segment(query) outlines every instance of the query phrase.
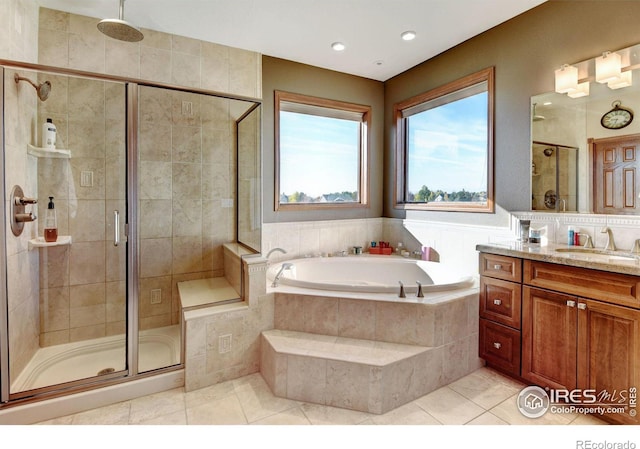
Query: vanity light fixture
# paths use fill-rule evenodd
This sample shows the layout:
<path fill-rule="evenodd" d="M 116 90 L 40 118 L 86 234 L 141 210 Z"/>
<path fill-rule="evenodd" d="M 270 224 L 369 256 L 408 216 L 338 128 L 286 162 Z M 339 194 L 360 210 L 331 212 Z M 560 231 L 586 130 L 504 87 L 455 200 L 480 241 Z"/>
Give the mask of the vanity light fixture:
<path fill-rule="evenodd" d="M 415 31 L 407 30 L 409 31 L 406 31 L 401 34 L 401 38 L 406 41 L 410 41 L 415 39 L 417 35 Z"/>
<path fill-rule="evenodd" d="M 625 87 L 628 87 L 632 85 L 632 71 L 631 70 L 621 73 L 620 78 L 614 81 L 607 82 L 608 87 L 612 89 L 617 89 Z"/>
<path fill-rule="evenodd" d="M 337 52 L 343 51 L 347 48 L 346 47 L 342 42 L 335 42 L 331 44 L 331 48 L 335 51 L 339 51 Z"/>
<path fill-rule="evenodd" d="M 595 68 L 596 74 L 595 78 L 598 83 L 607 83 L 617 81 L 621 76 L 621 55 L 607 51 L 595 59 Z"/>
<path fill-rule="evenodd" d="M 562 94 L 576 91 L 578 88 L 578 68 L 565 64 L 555 71 L 555 91 Z"/>
<path fill-rule="evenodd" d="M 578 98 L 586 96 L 588 96 L 590 92 L 590 85 L 588 81 L 584 82 L 577 85 L 577 89 L 576 90 L 572 92 L 568 92 L 567 95 L 568 96 L 572 98 Z"/>

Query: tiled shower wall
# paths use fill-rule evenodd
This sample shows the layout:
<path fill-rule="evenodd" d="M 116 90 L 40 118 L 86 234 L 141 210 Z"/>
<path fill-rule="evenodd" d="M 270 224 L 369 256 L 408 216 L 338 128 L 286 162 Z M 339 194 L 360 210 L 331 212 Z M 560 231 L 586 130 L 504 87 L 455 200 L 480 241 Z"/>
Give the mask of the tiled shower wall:
<path fill-rule="evenodd" d="M 38 124 L 50 117 L 56 125 L 58 137 L 57 148 L 71 150 L 71 159 L 38 157 L 39 235 L 43 235 L 44 221 L 49 196 L 54 197 L 59 235 L 70 235 L 73 240 L 71 246 L 59 246 L 39 249 L 40 271 L 40 344 L 46 346 L 104 336 L 124 333 L 126 328 L 125 280 L 126 276 L 125 245 L 113 246 L 113 210 L 125 212 L 125 93 L 123 84 L 41 74 L 39 81 L 49 80 L 53 85 L 48 101 L 39 103 Z M 82 180 L 83 174 L 91 177 L 90 181 Z"/>
<path fill-rule="evenodd" d="M 139 201 L 140 229 L 140 300 L 141 329 L 179 323 L 180 311 L 176 283 L 182 281 L 220 276 L 224 274 L 223 244 L 234 240 L 235 228 L 234 207 L 227 207 L 235 196 L 235 141 L 233 137 L 234 122 L 230 114 L 230 100 L 161 89 L 144 87 L 141 91 Z M 150 304 L 152 289 L 161 289 L 162 304 Z M 192 106 L 191 113 L 183 114 L 182 102 L 189 102 Z"/>
<path fill-rule="evenodd" d="M 10 376 L 14 376 L 19 373 L 38 348 L 38 252 L 28 251 L 27 241 L 35 236 L 36 231 L 34 227 L 28 224 L 20 237 L 13 236 L 8 220 L 6 224 L 7 244 L 7 274 L 8 312 L 10 325 L 9 330 L 9 349 L 11 356 Z M 7 71 L 4 84 L 5 140 L 5 186 L 8 195 L 14 185 L 21 185 L 26 195 L 35 196 L 35 188 L 36 170 L 35 159 L 27 154 L 27 145 L 31 140 L 36 119 L 36 97 L 32 88 L 27 85 L 17 87 L 13 79 L 14 71 Z M 2 3 L 2 14 L 0 14 L 0 58 L 12 59 L 30 62 L 37 62 L 37 37 L 38 9 L 35 3 L 18 0 L 9 0 Z M 8 200 L 4 199 L 6 210 L 8 210 Z"/>
<path fill-rule="evenodd" d="M 39 113 L 37 124 L 50 116 L 56 124 L 64 146 L 73 152 L 70 160 L 39 160 L 38 195 L 41 199 L 40 215 L 44 216 L 47 196 L 54 196 L 58 213 L 59 233 L 72 235 L 72 246 L 38 250 L 43 268 L 41 275 L 40 338 L 42 346 L 120 333 L 125 329 L 124 245 L 115 249 L 111 243 L 114 208 L 124 212 L 124 92 L 121 85 L 46 75 L 53 85 L 51 96 Z M 140 268 L 140 329 L 179 323 L 176 281 L 223 275 L 222 244 L 234 239 L 234 215 L 229 202 L 235 195 L 235 152 L 229 100 L 144 87 L 140 103 Z M 41 8 L 39 19 L 39 43 L 38 62 L 42 64 L 141 79 L 250 97 L 261 97 L 261 59 L 260 54 L 145 29 L 143 42 L 123 43 L 106 37 L 96 30 L 97 19 Z M 93 172 L 93 188 L 80 187 L 81 172 Z M 150 304 L 150 291 L 161 289 L 161 304 Z M 192 104 L 191 112 L 185 116 L 182 109 L 184 101 Z M 30 144 L 39 145 L 38 137 L 33 135 Z"/>

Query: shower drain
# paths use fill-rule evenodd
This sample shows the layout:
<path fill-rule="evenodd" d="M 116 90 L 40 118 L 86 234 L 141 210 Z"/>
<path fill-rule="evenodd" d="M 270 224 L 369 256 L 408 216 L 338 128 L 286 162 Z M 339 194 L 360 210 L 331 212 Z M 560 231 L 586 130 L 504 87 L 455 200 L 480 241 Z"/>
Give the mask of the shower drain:
<path fill-rule="evenodd" d="M 98 376 L 107 374 L 115 372 L 115 369 L 110 367 L 111 368 L 105 368 L 99 371 L 98 372 L 97 374 Z"/>

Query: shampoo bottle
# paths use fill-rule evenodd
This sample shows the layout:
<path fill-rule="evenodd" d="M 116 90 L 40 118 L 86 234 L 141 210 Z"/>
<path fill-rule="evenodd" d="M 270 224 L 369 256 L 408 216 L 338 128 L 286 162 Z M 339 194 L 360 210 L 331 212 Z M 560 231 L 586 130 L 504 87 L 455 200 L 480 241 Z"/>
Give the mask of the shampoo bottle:
<path fill-rule="evenodd" d="M 53 197 L 49 197 L 50 201 L 49 201 L 45 217 L 44 228 L 44 238 L 46 242 L 55 242 L 58 236 L 56 214 Z"/>
<path fill-rule="evenodd" d="M 53 123 L 51 118 L 47 118 L 45 123 L 43 123 L 42 132 L 42 147 L 44 148 L 55 149 L 56 139 L 57 135 L 57 131 L 56 127 Z"/>
<path fill-rule="evenodd" d="M 573 246 L 574 244 L 574 238 L 575 232 L 572 226 L 568 227 L 568 239 L 567 243 L 569 246 Z"/>

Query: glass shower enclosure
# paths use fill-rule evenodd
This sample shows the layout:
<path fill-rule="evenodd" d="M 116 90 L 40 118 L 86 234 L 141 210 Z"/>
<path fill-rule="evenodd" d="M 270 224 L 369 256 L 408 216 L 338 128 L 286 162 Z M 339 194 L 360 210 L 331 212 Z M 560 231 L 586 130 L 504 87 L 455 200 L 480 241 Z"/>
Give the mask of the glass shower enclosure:
<path fill-rule="evenodd" d="M 250 197 L 259 193 L 259 169 L 242 182 L 237 176 L 240 142 L 256 154 L 256 138 L 238 136 L 239 128 L 255 129 L 260 107 L 256 101 L 90 74 L 48 70 L 20 64 L 2 67 L 4 197 L 6 215 L 3 245 L 6 292 L 0 296 L 0 406 L 4 403 L 132 379 L 143 373 L 181 369 L 184 359 L 178 282 L 224 275 L 222 244 L 237 241 L 239 209 L 249 218 L 250 242 L 259 241 L 259 210 L 236 204 L 240 183 Z M 45 217 L 50 200 L 55 204 L 58 236 L 54 243 L 43 239 Z M 41 142 L 42 126 L 49 118 L 57 129 L 54 149 Z M 51 90 L 44 100 L 38 96 L 37 87 L 48 82 Z"/>
<path fill-rule="evenodd" d="M 532 210 L 564 212 L 578 211 L 578 148 L 564 145 L 534 141 L 532 145 L 532 165 L 531 169 L 532 203 Z"/>

